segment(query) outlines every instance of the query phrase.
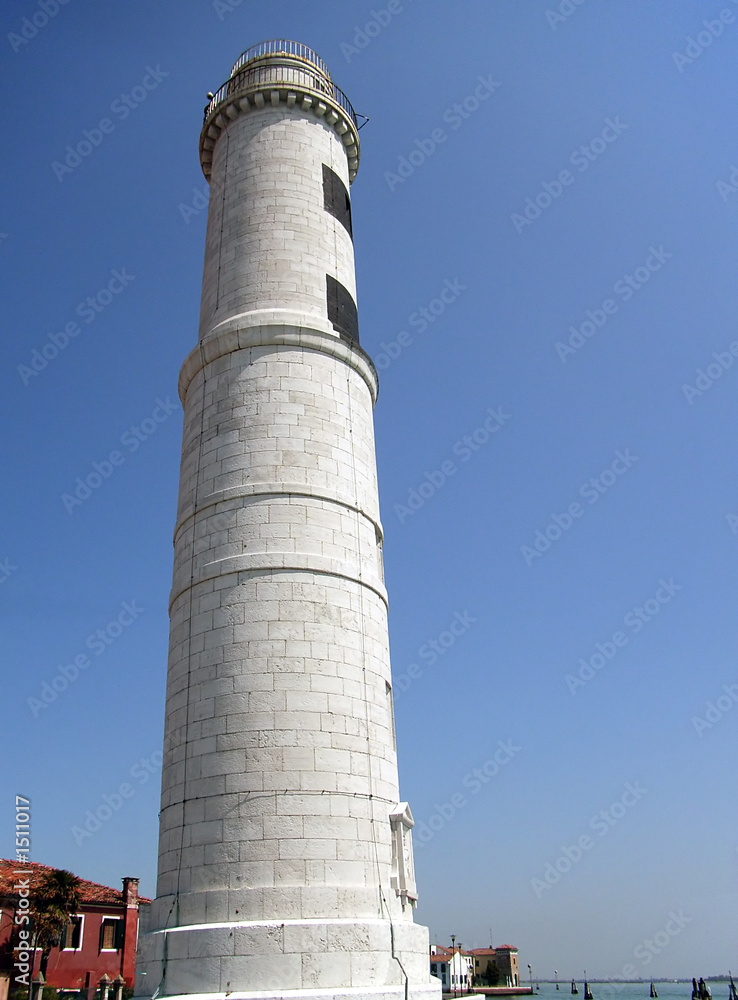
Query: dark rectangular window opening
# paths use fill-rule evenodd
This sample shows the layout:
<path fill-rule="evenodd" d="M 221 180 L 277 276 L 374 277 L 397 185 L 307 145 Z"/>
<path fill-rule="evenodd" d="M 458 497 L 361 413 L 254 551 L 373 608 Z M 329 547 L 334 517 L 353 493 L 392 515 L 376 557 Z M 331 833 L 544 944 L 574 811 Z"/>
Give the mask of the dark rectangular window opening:
<path fill-rule="evenodd" d="M 324 208 L 342 224 L 349 234 L 353 238 L 352 230 L 351 207 L 349 194 L 341 178 L 327 165 L 323 164 L 323 176 Z"/>
<path fill-rule="evenodd" d="M 119 950 L 123 948 L 124 927 L 124 923 L 122 919 L 110 918 L 104 918 L 100 930 L 100 950 Z"/>
<path fill-rule="evenodd" d="M 66 926 L 62 932 L 59 946 L 60 950 L 68 949 L 79 950 L 81 944 L 82 916 L 72 916 L 69 920 Z"/>
<path fill-rule="evenodd" d="M 327 291 L 327 307 L 329 320 L 342 337 L 358 345 L 359 341 L 358 316 L 356 304 L 349 291 L 328 273 L 326 277 Z"/>

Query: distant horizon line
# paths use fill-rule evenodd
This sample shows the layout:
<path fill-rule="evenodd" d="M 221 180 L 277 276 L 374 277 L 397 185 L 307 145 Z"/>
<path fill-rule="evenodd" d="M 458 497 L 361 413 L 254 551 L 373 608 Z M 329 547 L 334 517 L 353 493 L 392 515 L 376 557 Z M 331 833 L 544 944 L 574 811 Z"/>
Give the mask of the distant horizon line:
<path fill-rule="evenodd" d="M 611 982 L 624 983 L 662 982 L 683 983 L 691 983 L 691 977 L 678 977 L 658 976 L 634 978 L 627 979 L 615 977 L 606 978 L 587 976 L 587 982 L 594 983 L 607 983 Z M 730 982 L 731 976 L 729 973 L 700 977 L 706 982 Z M 548 979 L 533 977 L 537 983 L 560 984 L 569 982 L 570 977 L 566 976 L 558 979 Z M 584 982 L 584 976 L 579 977 L 575 976 L 575 980 L 579 978 Z"/>

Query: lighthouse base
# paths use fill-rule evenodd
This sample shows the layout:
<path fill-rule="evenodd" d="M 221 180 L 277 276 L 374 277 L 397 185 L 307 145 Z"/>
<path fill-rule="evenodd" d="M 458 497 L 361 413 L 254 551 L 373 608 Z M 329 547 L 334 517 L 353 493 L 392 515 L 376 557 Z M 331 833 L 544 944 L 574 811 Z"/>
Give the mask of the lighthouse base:
<path fill-rule="evenodd" d="M 383 919 L 285 920 L 255 921 L 180 926 L 151 932 L 140 938 L 135 996 L 195 1000 L 354 1000 L 441 1000 L 441 983 L 429 974 L 428 930 L 405 920 L 392 923 Z"/>
<path fill-rule="evenodd" d="M 437 986 L 409 986 L 407 994 L 403 985 L 391 989 L 386 987 L 328 988 L 305 989 L 290 991 L 272 991 L 266 990 L 226 993 L 182 994 L 172 997 L 167 996 L 167 1000 L 364 1000 L 426 1000 L 441 1000 L 441 985 L 439 980 Z M 145 1000 L 135 996 L 132 1000 Z"/>

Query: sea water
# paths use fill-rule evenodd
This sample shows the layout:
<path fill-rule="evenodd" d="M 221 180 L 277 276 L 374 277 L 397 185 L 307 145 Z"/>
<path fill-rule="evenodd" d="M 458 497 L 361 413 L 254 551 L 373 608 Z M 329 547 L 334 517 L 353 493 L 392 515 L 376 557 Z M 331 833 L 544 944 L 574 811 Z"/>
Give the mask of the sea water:
<path fill-rule="evenodd" d="M 590 980 L 589 984 L 594 1000 L 649 1000 L 650 988 L 650 981 L 638 983 L 608 982 L 599 982 Z M 557 992 L 554 983 L 540 983 L 540 991 L 534 991 L 534 996 L 540 996 L 542 1000 L 584 1000 L 584 989 L 583 980 L 577 980 L 579 995 L 572 999 L 570 981 L 564 982 L 560 981 L 560 988 Z M 654 980 L 654 984 L 660 1000 L 691 1000 L 692 988 L 691 982 L 677 982 Z M 729 1000 L 729 980 L 707 983 L 712 995 L 712 1000 Z M 530 985 L 523 981 L 520 985 L 525 986 Z"/>

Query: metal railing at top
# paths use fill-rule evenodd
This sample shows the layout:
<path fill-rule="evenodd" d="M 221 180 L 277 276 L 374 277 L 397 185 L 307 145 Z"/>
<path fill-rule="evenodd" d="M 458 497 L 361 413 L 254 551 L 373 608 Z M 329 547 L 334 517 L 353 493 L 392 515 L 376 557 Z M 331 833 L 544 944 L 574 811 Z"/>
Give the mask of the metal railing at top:
<path fill-rule="evenodd" d="M 278 66 L 271 67 L 263 66 L 254 68 L 244 67 L 223 84 L 207 105 L 204 112 L 204 120 L 226 99 L 251 85 L 278 86 L 282 88 L 299 89 L 299 82 L 285 78 L 284 71 Z M 310 74 L 309 87 L 330 97 L 343 109 L 358 130 L 358 121 L 352 105 L 345 93 L 328 79 L 320 78 Z"/>
<path fill-rule="evenodd" d="M 275 39 L 256 44 L 243 52 L 234 65 L 231 72 L 232 77 L 245 63 L 261 57 L 271 55 L 285 55 L 297 57 L 311 63 L 315 66 L 330 79 L 330 74 L 326 63 L 309 47 L 300 43 L 283 39 Z"/>
<path fill-rule="evenodd" d="M 351 119 L 357 129 L 359 128 L 356 114 L 350 101 L 344 92 L 334 84 L 332 86 L 334 99 L 343 109 Z"/>

